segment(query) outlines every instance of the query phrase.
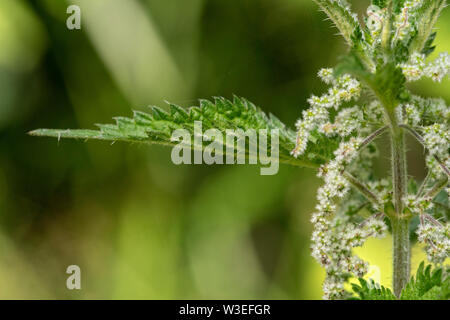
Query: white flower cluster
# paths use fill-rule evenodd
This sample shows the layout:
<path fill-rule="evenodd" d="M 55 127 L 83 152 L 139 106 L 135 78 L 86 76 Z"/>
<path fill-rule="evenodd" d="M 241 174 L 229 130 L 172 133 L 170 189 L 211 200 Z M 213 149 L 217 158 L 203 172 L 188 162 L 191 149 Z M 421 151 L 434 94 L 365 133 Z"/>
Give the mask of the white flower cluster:
<path fill-rule="evenodd" d="M 323 285 L 324 299 L 337 299 L 345 297 L 344 283 L 352 276 L 361 277 L 367 272 L 368 264 L 353 254 L 353 248 L 363 245 L 369 237 L 382 237 L 387 229 L 383 220 L 373 216 L 359 226 L 351 216 L 349 206 L 338 204 L 338 200 L 353 203 L 353 210 L 357 210 L 361 203 L 354 194 L 350 192 L 350 182 L 343 174 L 344 170 L 348 172 L 357 171 L 359 176 L 367 180 L 372 180 L 371 159 L 376 153 L 376 149 L 366 148 L 359 150 L 363 139 L 352 137 L 356 132 L 361 136 L 372 131 L 373 125 L 378 126 L 384 122 L 383 107 L 375 100 L 368 104 L 339 109 L 343 102 L 359 97 L 362 88 L 359 82 L 346 75 L 337 79 L 333 77 L 333 69 L 321 69 L 317 75 L 326 83 L 333 86 L 327 93 L 320 97 L 312 96 L 308 101 L 311 107 L 303 113 L 303 118 L 297 122 L 298 135 L 296 147 L 292 154 L 297 157 L 305 152 L 310 134 L 314 129 L 328 138 L 339 136 L 343 140 L 334 152 L 334 159 L 319 169 L 318 176 L 324 180 L 324 184 L 318 191 L 317 196 L 318 204 L 311 220 L 314 226 L 312 238 L 312 256 L 325 268 L 327 276 Z M 446 166 L 450 167 L 448 123 L 450 119 L 450 111 L 443 99 L 426 99 L 413 95 L 409 102 L 398 106 L 396 112 L 399 123 L 418 129 L 423 135 L 424 144 L 430 151 L 426 161 L 433 178 L 441 178 L 444 172 L 434 156 L 437 155 Z M 369 181 L 367 187 L 376 199 L 378 204 L 371 204 L 369 212 L 379 212 L 384 204 L 392 202 L 392 186 L 387 179 L 376 181 Z M 423 215 L 434 206 L 430 197 L 418 197 L 410 195 L 403 199 L 405 205 L 413 215 Z M 417 55 L 412 59 L 416 63 L 408 67 L 411 77 L 421 78 L 429 69 L 422 55 Z M 436 262 L 445 250 L 442 239 L 436 236 L 428 247 L 428 256 Z"/>
<path fill-rule="evenodd" d="M 444 165 L 448 168 L 450 164 L 450 132 L 449 128 L 450 120 L 450 109 L 443 99 L 429 98 L 423 98 L 416 96 L 412 96 L 410 103 L 403 105 L 396 110 L 400 122 L 409 126 L 414 127 L 420 132 L 423 137 L 423 141 L 426 148 L 429 152 L 426 158 L 426 164 L 431 174 L 432 178 L 437 179 L 444 175 L 442 167 L 437 161 L 435 155 L 441 160 Z"/>
<path fill-rule="evenodd" d="M 406 104 L 404 107 L 404 114 L 405 116 L 402 123 L 414 126 L 416 126 L 420 123 L 421 119 L 420 114 L 415 106 L 411 104 Z"/>
<path fill-rule="evenodd" d="M 334 152 L 334 158 L 319 169 L 318 176 L 324 180 L 323 186 L 318 189 L 316 209 L 311 220 L 314 226 L 312 238 L 312 255 L 326 271 L 326 278 L 323 287 L 325 299 L 339 299 L 346 296 L 344 285 L 351 276 L 362 277 L 367 272 L 368 264 L 353 254 L 353 248 L 362 246 L 369 237 L 383 237 L 387 228 L 381 216 L 393 218 L 391 210 L 381 213 L 384 208 L 392 207 L 394 200 L 393 181 L 386 179 L 374 181 L 373 158 L 377 153 L 377 147 L 370 143 L 381 134 L 392 129 L 386 118 L 391 116 L 391 110 L 385 110 L 380 101 L 383 93 L 372 88 L 378 98 L 366 103 L 358 102 L 361 106 L 351 105 L 342 107 L 343 103 L 361 97 L 362 85 L 348 74 L 335 79 L 333 69 L 325 68 L 318 71 L 318 76 L 331 87 L 326 94 L 308 98 L 310 108 L 303 112 L 303 117 L 296 123 L 297 131 L 296 145 L 291 155 L 297 157 L 305 153 L 311 134 L 342 142 Z M 450 109 L 442 99 L 429 99 L 411 95 L 402 87 L 401 103 L 395 110 L 396 122 L 406 132 L 411 132 L 429 151 L 425 161 L 430 172 L 417 195 L 408 195 L 402 198 L 405 210 L 402 214 L 422 217 L 418 232 L 419 240 L 426 243 L 428 258 L 433 262 L 442 263 L 449 254 L 449 225 L 442 226 L 427 213 L 443 211 L 433 200 L 443 186 L 442 177 L 446 175 L 450 166 Z M 387 65 L 394 59 L 408 81 L 417 81 L 426 76 L 439 83 L 450 74 L 450 54 L 442 53 L 433 61 L 429 62 L 426 55 L 418 52 L 409 55 L 409 59 L 403 59 L 403 54 L 421 30 L 418 22 L 422 21 L 421 10 L 428 1 L 420 0 L 404 0 L 395 11 L 392 22 L 392 32 L 385 27 L 389 10 L 383 2 L 367 7 L 366 30 L 359 29 L 357 17 L 351 11 L 346 0 L 329 0 L 334 6 L 338 5 L 349 13 L 355 23 L 350 18 L 347 30 L 340 28 L 349 43 L 354 46 L 355 59 L 369 72 L 381 74 L 383 62 Z M 360 212 L 373 214 L 361 224 Z M 438 180 L 437 184 L 425 192 L 430 183 L 429 179 Z M 357 172 L 358 178 L 368 182 L 364 185 L 349 173 Z M 450 200 L 450 189 L 448 184 L 445 188 Z M 370 80 L 366 82 L 369 88 L 373 85 Z M 361 79 L 368 79 L 361 73 Z M 350 69 L 352 61 L 347 61 Z"/>
<path fill-rule="evenodd" d="M 445 100 L 440 98 L 424 98 L 417 96 L 412 96 L 412 103 L 418 110 L 418 111 L 422 116 L 423 120 L 429 121 L 433 123 L 437 122 L 446 123 L 450 123 L 450 107 L 447 106 Z"/>
<path fill-rule="evenodd" d="M 394 26 L 396 30 L 396 34 L 394 36 L 394 41 L 399 40 L 403 40 L 408 38 L 414 30 L 414 16 L 416 13 L 414 10 L 418 8 L 422 3 L 423 5 L 423 0 L 406 0 L 400 12 L 396 17 L 394 22 Z"/>
<path fill-rule="evenodd" d="M 447 106 L 445 100 L 441 98 L 431 98 L 427 99 L 418 99 L 426 102 L 423 103 L 423 107 L 426 108 L 427 117 L 434 119 L 431 121 L 437 122 L 450 123 L 450 107 Z"/>
<path fill-rule="evenodd" d="M 400 64 L 399 67 L 401 68 L 404 75 L 408 81 L 416 81 L 421 79 L 424 75 L 424 71 L 426 67 L 425 59 L 426 59 L 425 55 L 423 54 L 418 53 L 414 53 L 410 58 L 409 62 Z"/>
<path fill-rule="evenodd" d="M 343 102 L 347 102 L 354 98 L 358 98 L 361 91 L 361 87 L 360 83 L 349 75 L 344 75 L 336 79 L 335 79 L 328 73 L 331 71 L 325 71 L 331 69 L 323 69 L 318 73 L 325 83 L 332 83 L 333 87 L 329 89 L 328 93 L 323 95 L 319 97 L 313 95 L 309 100 L 308 98 L 308 103 L 313 107 L 319 107 L 327 109 L 333 107 L 337 110 Z"/>
<path fill-rule="evenodd" d="M 448 76 L 450 72 L 450 57 L 448 53 L 444 52 L 445 53 L 440 53 L 433 63 L 428 64 L 425 70 L 425 75 L 437 82 L 441 82 L 445 76 Z"/>
<path fill-rule="evenodd" d="M 381 205 L 385 205 L 383 204 L 390 202 L 388 201 L 392 201 L 392 195 L 391 191 L 392 187 L 389 180 L 387 179 L 380 179 L 382 180 L 374 181 L 370 181 L 368 182 L 368 186 L 370 189 L 375 195 L 379 201 Z"/>
<path fill-rule="evenodd" d="M 428 149 L 431 155 L 446 156 L 450 147 L 450 132 L 447 126 L 443 124 L 439 123 L 434 124 L 423 128 L 422 130 L 424 134 L 423 137 L 426 148 Z"/>
<path fill-rule="evenodd" d="M 408 106 L 404 106 L 404 114 L 408 116 L 407 124 L 414 126 L 418 126 L 423 135 L 423 141 L 426 148 L 429 152 L 426 158 L 426 164 L 433 179 L 439 179 L 445 176 L 441 166 L 437 161 L 436 156 L 442 161 L 442 164 L 448 168 L 450 167 L 450 157 L 449 153 L 450 145 L 450 135 L 449 128 L 450 110 L 443 99 L 425 99 L 415 96 L 412 99 L 414 107 L 408 111 Z M 424 197 L 418 198 L 409 194 L 404 200 L 404 204 L 412 213 L 421 216 L 421 223 L 417 231 L 419 241 L 425 243 L 425 248 L 428 260 L 433 263 L 443 263 L 450 253 L 450 228 L 449 224 L 442 225 L 431 217 L 426 212 L 434 207 L 433 199 L 429 197 Z M 430 125 L 420 126 L 421 120 L 432 124 Z M 447 194 L 450 195 L 450 188 L 445 188 Z"/>
<path fill-rule="evenodd" d="M 334 123 L 328 122 L 322 124 L 319 128 L 319 132 L 320 132 L 328 136 L 338 135 L 342 137 L 347 137 L 357 129 L 361 127 L 361 123 L 363 122 L 363 114 L 359 106 L 355 106 L 351 108 L 346 108 L 339 112 L 335 118 Z"/>
<path fill-rule="evenodd" d="M 444 225 L 434 221 L 424 221 L 426 218 L 421 217 L 422 222 L 417 230 L 418 241 L 426 244 L 426 248 L 427 256 L 428 260 L 434 263 L 439 264 L 443 263 L 450 254 L 450 225 L 447 223 Z"/>
<path fill-rule="evenodd" d="M 414 105 L 410 103 L 403 105 L 399 105 L 396 109 L 396 115 L 399 123 L 405 124 L 414 127 L 418 125 L 421 121 L 421 115 L 418 109 L 415 105 Z"/>
<path fill-rule="evenodd" d="M 423 76 L 428 77 L 437 82 L 441 82 L 444 78 L 450 74 L 450 55 L 446 52 L 440 54 L 433 62 L 427 63 L 425 62 L 426 58 L 424 54 L 416 53 L 413 54 L 408 62 L 399 64 L 399 66 L 408 81 L 415 81 L 420 80 Z"/>
<path fill-rule="evenodd" d="M 383 123 L 383 119 L 384 115 L 383 113 L 383 109 L 379 101 L 374 100 L 367 105 L 366 104 L 363 108 L 365 117 L 368 123 L 376 124 L 377 123 Z"/>
<path fill-rule="evenodd" d="M 314 225 L 314 230 L 312 238 L 312 256 L 326 269 L 327 277 L 323 285 L 325 299 L 335 299 L 343 297 L 344 293 L 343 285 L 351 274 L 361 278 L 367 271 L 367 263 L 352 254 L 352 248 L 362 246 L 369 237 L 380 237 L 384 235 L 386 227 L 383 221 L 379 219 L 371 218 L 361 225 L 357 226 L 349 222 L 345 216 L 333 216 L 336 209 L 334 198 L 342 198 L 349 192 L 349 182 L 343 177 L 342 171 L 357 157 L 362 138 L 351 138 L 346 142 L 342 142 L 334 153 L 335 159 L 320 168 L 318 176 L 322 178 L 325 183 L 318 191 L 318 204 L 311 220 Z"/>
<path fill-rule="evenodd" d="M 313 248 L 313 255 L 316 259 L 326 270 L 327 276 L 323 285 L 324 299 L 339 299 L 345 297 L 344 285 L 345 281 L 351 276 L 362 277 L 368 272 L 368 264 L 356 256 L 352 254 L 352 248 L 362 246 L 369 237 L 384 237 L 387 229 L 386 225 L 381 219 L 373 218 L 368 219 L 363 225 L 357 226 L 353 225 L 342 219 L 336 218 L 328 223 L 325 229 L 321 231 L 315 230 L 315 237 L 318 239 Z"/>
<path fill-rule="evenodd" d="M 418 199 L 415 195 L 407 195 L 403 200 L 404 205 L 413 213 L 419 215 L 423 214 L 426 211 L 433 208 L 433 206 L 432 199 L 428 197 L 423 197 Z"/>
<path fill-rule="evenodd" d="M 336 79 L 334 78 L 332 69 L 323 69 L 319 71 L 319 76 L 326 84 L 333 84 L 333 87 L 329 89 L 328 93 L 318 97 L 313 95 L 308 101 L 311 107 L 307 110 L 303 111 L 303 119 L 296 122 L 297 134 L 296 145 L 295 149 L 291 152 L 294 157 L 297 157 L 305 152 L 311 131 L 318 128 L 323 132 L 327 132 L 330 134 L 337 132 L 348 132 L 348 128 L 344 128 L 338 124 L 331 124 L 329 121 L 329 114 L 328 109 L 333 108 L 338 109 L 343 102 L 349 102 L 350 100 L 358 98 L 361 92 L 361 86 L 359 82 L 348 75 L 344 75 Z"/>
<path fill-rule="evenodd" d="M 425 159 L 426 165 L 433 179 L 440 179 L 444 177 L 445 175 L 440 164 L 439 164 L 434 156 L 430 154 L 428 154 Z M 450 168 L 450 156 L 447 155 L 447 157 L 440 159 L 447 168 Z"/>
<path fill-rule="evenodd" d="M 333 76 L 334 70 L 331 68 L 321 68 L 323 69 L 319 70 L 318 75 L 320 79 L 327 84 L 332 84 L 334 81 L 334 74 Z"/>

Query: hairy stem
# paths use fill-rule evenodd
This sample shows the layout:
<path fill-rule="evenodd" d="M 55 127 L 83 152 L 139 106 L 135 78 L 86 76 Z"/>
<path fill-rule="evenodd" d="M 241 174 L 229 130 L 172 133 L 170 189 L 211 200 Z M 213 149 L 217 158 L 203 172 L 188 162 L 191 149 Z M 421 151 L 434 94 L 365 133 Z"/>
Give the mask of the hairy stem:
<path fill-rule="evenodd" d="M 371 143 L 372 142 L 378 137 L 382 135 L 388 128 L 388 126 L 385 126 L 377 130 L 368 136 L 361 144 L 359 148 L 361 150 Z"/>
<path fill-rule="evenodd" d="M 446 178 L 442 179 L 439 181 L 429 190 L 425 196 L 425 198 L 428 198 L 433 199 L 438 195 L 441 190 L 447 186 L 448 182 L 448 177 L 444 177 Z"/>
<path fill-rule="evenodd" d="M 425 188 L 430 180 L 431 176 L 431 171 L 428 171 L 428 172 L 425 178 L 420 186 L 420 187 L 416 195 L 416 199 L 419 199 L 422 195 L 425 189 Z"/>
<path fill-rule="evenodd" d="M 392 0 L 389 0 L 387 6 L 387 13 L 382 30 L 382 34 L 381 38 L 382 42 L 382 46 L 387 54 L 390 50 L 391 33 L 392 23 L 392 16 L 393 4 Z"/>
<path fill-rule="evenodd" d="M 393 282 L 394 294 L 399 297 L 403 288 L 409 280 L 410 274 L 410 250 L 409 227 L 409 219 L 396 219 L 392 221 L 393 247 Z"/>
<path fill-rule="evenodd" d="M 403 199 L 407 194 L 407 164 L 406 159 L 405 136 L 403 131 L 397 124 L 395 116 L 391 116 L 392 123 L 391 130 L 391 151 L 394 207 L 396 215 L 391 219 L 393 240 L 393 287 L 395 295 L 399 297 L 402 290 L 408 281 L 410 276 L 410 249 L 409 226 L 409 218 L 405 218 L 403 214 L 404 206 Z"/>
<path fill-rule="evenodd" d="M 407 188 L 407 175 L 406 154 L 404 133 L 400 130 L 396 130 L 394 129 L 392 133 L 391 140 L 391 149 L 392 171 L 394 199 L 394 206 L 398 217 L 402 216 L 403 210 L 403 199 L 406 194 Z"/>
<path fill-rule="evenodd" d="M 384 109 L 384 117 L 386 125 L 389 126 L 391 146 L 391 172 L 393 183 L 393 190 L 394 214 L 384 213 L 390 217 L 392 227 L 393 247 L 393 285 L 394 293 L 398 298 L 408 281 L 410 276 L 410 257 L 409 218 L 403 214 L 404 208 L 403 200 L 407 193 L 407 166 L 406 157 L 405 134 L 401 124 L 399 124 L 395 112 L 398 102 L 388 97 L 378 88 L 373 84 L 369 85 L 382 104 Z M 385 27 L 389 31 L 391 21 L 387 21 Z M 389 1 L 388 10 L 392 11 L 392 1 Z M 386 40 L 390 38 L 387 31 L 383 30 L 385 32 Z M 390 16 L 390 11 L 387 16 Z"/>
<path fill-rule="evenodd" d="M 343 175 L 352 186 L 362 194 L 373 204 L 377 207 L 381 206 L 380 205 L 380 202 L 376 195 L 371 192 L 367 186 L 366 186 L 361 182 L 349 173 L 344 171 Z"/>

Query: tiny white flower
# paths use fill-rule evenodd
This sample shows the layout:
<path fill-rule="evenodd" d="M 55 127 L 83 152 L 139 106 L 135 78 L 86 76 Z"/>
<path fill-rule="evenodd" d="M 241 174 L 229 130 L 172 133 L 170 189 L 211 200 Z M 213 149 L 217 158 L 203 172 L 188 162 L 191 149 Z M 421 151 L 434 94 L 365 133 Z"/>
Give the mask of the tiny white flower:
<path fill-rule="evenodd" d="M 318 76 L 327 84 L 331 84 L 334 82 L 333 69 L 329 68 L 323 68 L 318 72 Z"/>

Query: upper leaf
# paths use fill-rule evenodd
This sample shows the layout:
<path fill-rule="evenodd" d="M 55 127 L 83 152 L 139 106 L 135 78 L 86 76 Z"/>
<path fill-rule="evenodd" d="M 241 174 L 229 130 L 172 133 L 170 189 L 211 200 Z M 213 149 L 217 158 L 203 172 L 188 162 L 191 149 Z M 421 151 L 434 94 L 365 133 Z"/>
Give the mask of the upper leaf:
<path fill-rule="evenodd" d="M 364 39 L 364 33 L 359 22 L 356 14 L 352 13 L 348 4 L 343 0 L 314 0 L 327 15 L 334 24 L 350 47 L 363 63 L 366 69 L 370 70 L 374 69 L 375 65 L 367 48 L 367 44 Z"/>
<path fill-rule="evenodd" d="M 446 0 L 428 0 L 423 2 L 422 6 L 418 9 L 417 16 L 417 34 L 413 40 L 410 46 L 410 53 L 418 52 L 422 52 L 426 54 L 430 52 L 435 35 L 433 37 L 433 29 L 437 21 L 440 14 L 446 5 Z"/>
<path fill-rule="evenodd" d="M 450 279 L 447 275 L 443 275 L 443 268 L 435 268 L 433 271 L 431 264 L 424 268 L 424 263 L 422 262 L 419 267 L 415 277 L 412 277 L 410 281 L 402 291 L 400 299 L 405 300 L 446 300 L 450 298 Z"/>
<path fill-rule="evenodd" d="M 433 271 L 431 264 L 426 267 L 422 261 L 417 271 L 415 277 L 412 277 L 410 281 L 402 291 L 400 298 L 402 300 L 448 300 L 450 297 L 450 278 L 446 272 L 441 268 L 435 268 Z M 352 299 L 369 300 L 396 300 L 395 296 L 389 289 L 377 284 L 372 280 L 367 281 L 363 279 L 359 279 L 360 285 L 352 284 L 352 288 L 357 297 Z"/>
<path fill-rule="evenodd" d="M 343 4 L 339 1 L 331 0 L 314 0 L 333 22 L 349 45 L 352 47 L 354 46 L 354 35 L 361 32 L 361 28 L 356 18 L 350 11 L 347 5 Z"/>
<path fill-rule="evenodd" d="M 359 279 L 360 285 L 352 284 L 352 288 L 354 292 L 359 296 L 353 299 L 366 300 L 396 300 L 395 295 L 391 291 L 391 290 L 382 286 L 377 284 L 371 279 L 367 281 L 363 279 Z"/>
<path fill-rule="evenodd" d="M 214 102 L 204 100 L 200 100 L 200 107 L 193 107 L 187 110 L 170 103 L 170 110 L 167 112 L 157 107 L 152 107 L 151 114 L 135 110 L 133 118 L 115 117 L 116 124 L 98 124 L 99 130 L 71 129 L 39 129 L 29 133 L 35 136 L 46 136 L 59 138 L 89 139 L 157 144 L 171 146 L 175 146 L 179 142 L 172 139 L 172 133 L 178 129 L 184 129 L 190 132 L 193 141 L 194 133 L 194 121 L 201 121 L 203 133 L 209 129 L 218 129 L 225 137 L 227 129 L 234 130 L 241 129 L 245 131 L 249 129 L 259 130 L 260 129 L 268 129 L 268 144 L 271 140 L 270 130 L 279 129 L 279 162 L 306 167 L 317 167 L 329 160 L 338 142 L 319 135 L 313 138 L 307 151 L 303 157 L 295 158 L 289 154 L 295 146 L 296 135 L 294 131 L 286 127 L 281 121 L 271 114 L 268 116 L 252 103 L 242 98 L 235 97 L 232 102 L 223 98 L 215 98 Z M 251 154 L 247 144 L 246 150 L 235 150 L 245 153 L 247 157 L 258 156 Z M 203 140 L 202 149 L 212 142 Z M 226 139 L 223 139 L 223 150 L 226 150 Z"/>

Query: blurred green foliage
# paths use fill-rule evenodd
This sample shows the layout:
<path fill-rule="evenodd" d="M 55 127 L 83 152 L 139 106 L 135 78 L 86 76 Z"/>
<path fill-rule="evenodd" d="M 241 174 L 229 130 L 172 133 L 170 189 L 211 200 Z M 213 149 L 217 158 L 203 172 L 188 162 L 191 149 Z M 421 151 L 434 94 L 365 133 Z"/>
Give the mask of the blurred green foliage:
<path fill-rule="evenodd" d="M 345 54 L 344 44 L 310 0 L 169 0 L 73 0 L 1 0 L 0 5 L 0 202 L 0 298 L 148 299 L 227 298 L 317 299 L 321 297 L 322 272 L 309 255 L 310 217 L 318 184 L 314 171 L 282 166 L 277 176 L 260 176 L 256 166 L 174 166 L 170 160 L 170 150 L 165 148 L 95 142 L 86 143 L 32 138 L 25 132 L 40 127 L 77 128 L 107 122 L 113 115 L 130 115 L 132 109 L 146 110 L 147 105 L 162 105 L 165 99 L 187 107 L 197 104 L 197 98 L 244 96 L 290 125 L 299 117 L 309 95 L 325 89 L 315 76 L 319 67 L 335 65 L 338 56 Z M 370 241 L 359 253 L 379 268 L 382 285 L 390 286 L 390 239 Z M 69 31 L 66 27 L 66 7 L 71 3 L 80 5 L 82 12 L 82 31 Z M 450 12 L 446 11 L 441 20 L 437 42 L 439 51 L 450 50 Z M 82 291 L 66 290 L 66 266 L 78 264 L 82 271 Z M 450 82 L 437 85 L 422 81 L 414 88 L 425 94 L 440 95 L 450 100 Z M 410 166 L 416 176 L 423 177 L 423 152 L 412 144 Z M 415 266 L 424 257 L 416 247 Z M 379 168 L 380 174 L 386 174 L 382 157 Z M 367 1 L 358 1 L 358 6 L 364 7 Z"/>

